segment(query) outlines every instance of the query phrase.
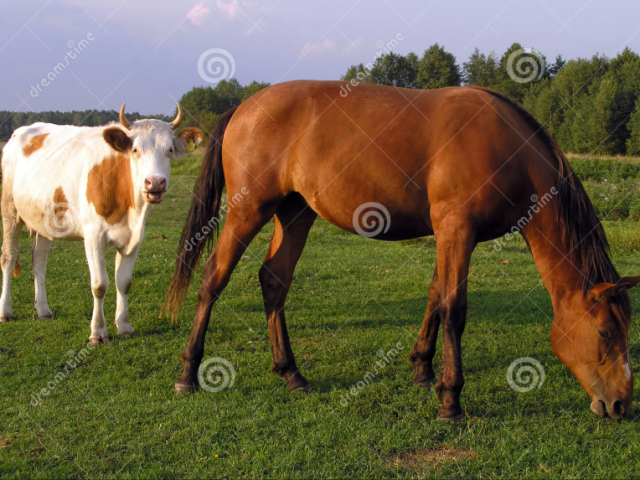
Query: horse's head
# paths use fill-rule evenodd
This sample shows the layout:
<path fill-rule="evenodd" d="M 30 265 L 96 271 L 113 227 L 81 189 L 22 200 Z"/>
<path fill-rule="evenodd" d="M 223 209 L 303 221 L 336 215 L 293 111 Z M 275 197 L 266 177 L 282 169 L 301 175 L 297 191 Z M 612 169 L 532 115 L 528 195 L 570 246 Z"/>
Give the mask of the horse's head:
<path fill-rule="evenodd" d="M 630 365 L 628 339 L 630 316 L 625 290 L 640 283 L 640 277 L 624 277 L 616 284 L 602 283 L 595 286 L 585 295 L 580 292 L 563 302 L 560 313 L 555 319 L 551 331 L 551 338 L 553 349 L 556 355 L 573 373 L 592 399 L 591 410 L 598 415 L 603 416 L 607 413 L 614 419 L 619 419 L 631 409 L 633 394 L 633 377 Z"/>

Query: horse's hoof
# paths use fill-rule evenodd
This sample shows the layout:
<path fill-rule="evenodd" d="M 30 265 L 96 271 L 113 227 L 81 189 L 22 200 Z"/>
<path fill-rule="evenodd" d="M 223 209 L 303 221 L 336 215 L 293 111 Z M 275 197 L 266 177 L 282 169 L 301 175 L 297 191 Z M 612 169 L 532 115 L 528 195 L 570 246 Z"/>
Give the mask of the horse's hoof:
<path fill-rule="evenodd" d="M 442 410 L 437 414 L 437 419 L 440 421 L 450 421 L 457 422 L 465 419 L 465 415 L 461 412 L 457 414 L 453 414 L 453 415 L 447 412 L 443 412 Z"/>
<path fill-rule="evenodd" d="M 412 381 L 414 385 L 428 389 L 432 387 L 437 383 L 438 379 L 434 377 L 434 378 L 429 379 L 421 378 L 423 377 L 419 378 L 414 377 Z"/>
<path fill-rule="evenodd" d="M 89 339 L 89 343 L 90 341 L 91 345 L 96 346 L 103 344 L 105 345 L 109 343 L 109 339 L 107 335 L 103 335 L 105 336 L 95 337 L 90 337 Z"/>
<path fill-rule="evenodd" d="M 118 333 L 117 336 L 122 339 L 128 339 L 137 335 L 137 333 L 133 330 L 129 332 Z"/>
<path fill-rule="evenodd" d="M 175 384 L 175 392 L 182 394 L 188 394 L 195 393 L 199 388 L 199 383 L 186 382 L 179 380 Z"/>
<path fill-rule="evenodd" d="M 42 315 L 38 315 L 38 318 L 42 320 L 49 320 L 53 319 L 53 313 L 49 312 Z"/>
<path fill-rule="evenodd" d="M 308 382 L 305 384 L 290 384 L 286 387 L 289 393 L 299 392 L 306 393 L 310 393 L 312 390 L 311 386 Z"/>
<path fill-rule="evenodd" d="M 12 321 L 15 319 L 12 317 L 0 317 L 0 323 L 6 323 L 10 321 Z"/>

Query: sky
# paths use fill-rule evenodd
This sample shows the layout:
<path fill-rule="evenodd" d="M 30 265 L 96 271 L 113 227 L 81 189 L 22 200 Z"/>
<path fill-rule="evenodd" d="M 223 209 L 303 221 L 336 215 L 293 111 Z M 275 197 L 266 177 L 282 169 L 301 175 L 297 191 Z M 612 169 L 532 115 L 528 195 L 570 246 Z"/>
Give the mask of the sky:
<path fill-rule="evenodd" d="M 382 46 L 391 44 L 394 52 L 404 55 L 412 51 L 419 54 L 436 42 L 455 55 L 460 65 L 475 49 L 500 55 L 514 42 L 540 51 L 550 60 L 561 54 L 566 59 L 591 56 L 597 52 L 612 57 L 627 46 L 640 53 L 640 3 L 636 0 L 421 0 L 51 0 L 0 0 L 0 110 L 23 111 L 118 109 L 127 101 L 127 111 L 145 114 L 173 114 L 176 101 L 194 86 L 216 85 L 220 78 L 236 77 L 242 85 L 255 81 L 275 83 L 298 79 L 339 79 L 351 64 L 372 62 Z"/>

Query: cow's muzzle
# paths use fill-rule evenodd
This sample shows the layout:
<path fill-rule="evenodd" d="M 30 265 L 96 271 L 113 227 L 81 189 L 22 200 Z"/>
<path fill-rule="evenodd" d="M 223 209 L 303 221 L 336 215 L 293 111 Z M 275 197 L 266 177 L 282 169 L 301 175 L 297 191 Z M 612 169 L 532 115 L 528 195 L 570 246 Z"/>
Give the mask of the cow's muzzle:
<path fill-rule="evenodd" d="M 145 180 L 145 188 L 143 192 L 142 192 L 146 202 L 154 204 L 159 203 L 162 201 L 164 193 L 166 192 L 167 182 L 166 178 L 160 177 L 150 177 Z"/>

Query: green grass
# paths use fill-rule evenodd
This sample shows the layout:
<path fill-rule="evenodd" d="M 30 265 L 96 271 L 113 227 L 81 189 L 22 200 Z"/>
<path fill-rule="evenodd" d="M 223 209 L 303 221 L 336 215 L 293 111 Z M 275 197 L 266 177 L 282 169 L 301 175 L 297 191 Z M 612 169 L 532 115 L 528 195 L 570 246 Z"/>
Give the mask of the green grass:
<path fill-rule="evenodd" d="M 314 386 L 312 394 L 287 394 L 283 380 L 269 372 L 271 354 L 257 273 L 273 228 L 269 224 L 247 250 L 222 298 L 216 303 L 206 341 L 206 358 L 221 357 L 232 363 L 236 373 L 234 387 L 215 393 L 202 390 L 192 396 L 176 396 L 172 386 L 181 372 L 180 353 L 187 341 L 196 303 L 194 287 L 176 325 L 157 317 L 173 268 L 177 243 L 190 200 L 195 176 L 178 175 L 176 169 L 197 169 L 197 159 L 174 169 L 168 198 L 152 211 L 136 268 L 130 298 L 131 319 L 138 336 L 128 340 L 114 338 L 115 292 L 112 284 L 104 302 L 112 343 L 94 349 L 67 377 L 53 381 L 70 357 L 86 346 L 92 307 L 88 273 L 82 243 L 55 242 L 48 266 L 48 293 L 55 320 L 37 320 L 33 311 L 33 287 L 29 264 L 32 241 L 23 233 L 20 248 L 24 274 L 13 282 L 14 321 L 0 326 L 0 448 L 0 476 L 9 478 L 254 477 L 440 478 L 446 476 L 543 478 L 556 477 L 617 478 L 635 476 L 639 470 L 640 430 L 636 421 L 640 410 L 636 405 L 624 422 L 598 418 L 588 410 L 589 398 L 572 375 L 554 356 L 549 340 L 552 311 L 550 300 L 524 243 L 518 238 L 496 253 L 491 243 L 479 245 L 473 257 L 469 289 L 469 317 L 462 344 L 466 383 L 462 398 L 467 420 L 456 424 L 436 421 L 439 404 L 434 394 L 412 385 L 408 355 L 422 320 L 436 256 L 434 239 L 395 243 L 377 242 L 343 232 L 320 220 L 315 223 L 288 297 L 287 314 L 293 348 L 302 371 Z M 634 221 L 606 222 L 616 266 L 625 274 L 637 274 L 640 226 Z M 531 356 L 543 364 L 547 378 L 541 387 L 523 394 L 513 391 L 505 376 L 512 360 Z M 400 354 L 343 407 L 341 401 L 375 366 L 378 350 L 388 351 L 399 343 Z M 631 334 L 633 368 L 637 372 L 640 360 L 640 334 L 634 325 Z M 52 381 L 54 387 L 38 406 L 31 406 L 32 398 Z M 639 305 L 640 290 L 631 292 L 636 309 Z M 113 279 L 113 251 L 109 256 L 109 272 Z"/>

